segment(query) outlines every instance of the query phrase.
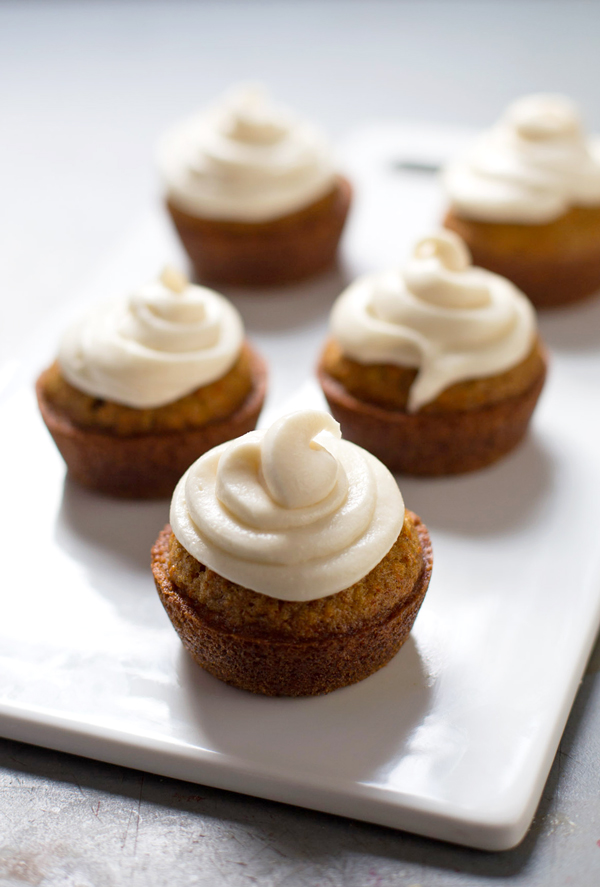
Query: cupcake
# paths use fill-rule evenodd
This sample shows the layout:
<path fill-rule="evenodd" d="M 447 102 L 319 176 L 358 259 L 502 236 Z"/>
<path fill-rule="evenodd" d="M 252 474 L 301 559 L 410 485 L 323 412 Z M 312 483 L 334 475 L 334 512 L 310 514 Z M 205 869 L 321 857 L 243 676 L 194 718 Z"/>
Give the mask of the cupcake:
<path fill-rule="evenodd" d="M 206 288 L 192 285 L 177 271 L 168 268 L 159 279 L 143 286 L 129 296 L 99 305 L 79 320 L 64 334 L 56 361 L 37 379 L 36 391 L 42 416 L 74 479 L 85 486 L 115 496 L 139 498 L 170 496 L 182 472 L 200 455 L 219 443 L 255 428 L 265 395 L 267 373 L 262 359 L 245 340 L 242 321 L 236 309 L 219 294 Z"/>
<path fill-rule="evenodd" d="M 341 438 L 338 424 L 326 412 L 304 411 L 283 416 L 266 431 L 251 432 L 206 454 L 190 467 L 175 489 L 171 507 L 171 523 L 160 534 L 152 552 L 152 567 L 159 596 L 182 642 L 198 664 L 219 679 L 244 690 L 267 695 L 302 696 L 321 694 L 360 681 L 386 664 L 406 640 L 427 589 L 432 567 L 431 545 L 425 525 L 405 507 L 395 479 L 375 457 Z"/>
<path fill-rule="evenodd" d="M 443 182 L 451 205 L 444 224 L 465 239 L 476 264 L 507 277 L 539 307 L 558 306 L 584 298 L 600 289 L 600 142 L 585 138 L 577 110 L 569 100 L 561 96 L 533 95 L 522 99 L 509 106 L 499 123 L 480 137 L 465 155 L 451 164 L 444 173 Z"/>
<path fill-rule="evenodd" d="M 271 102 L 260 87 L 246 85 L 231 90 L 211 107 L 173 127 L 159 142 L 158 162 L 169 213 L 199 280 L 246 286 L 264 286 L 289 283 L 317 274 L 333 264 L 351 199 L 349 181 L 336 173 L 330 148 L 319 131 L 284 108 Z"/>
<path fill-rule="evenodd" d="M 372 452 L 392 470 L 421 475 L 453 474 L 478 469 L 493 462 L 512 449 L 524 435 L 544 382 L 547 367 L 544 348 L 537 334 L 535 312 L 527 298 L 506 279 L 472 265 L 467 248 L 457 235 L 447 230 L 419 241 L 404 269 L 359 277 L 335 302 L 331 316 L 331 336 L 321 356 L 317 374 L 332 412 L 341 424 L 344 436 Z"/>

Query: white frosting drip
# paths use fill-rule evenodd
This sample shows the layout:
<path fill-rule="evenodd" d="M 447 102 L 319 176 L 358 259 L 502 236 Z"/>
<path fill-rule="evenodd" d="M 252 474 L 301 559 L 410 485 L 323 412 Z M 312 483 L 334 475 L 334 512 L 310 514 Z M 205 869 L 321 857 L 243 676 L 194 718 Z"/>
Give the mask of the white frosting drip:
<path fill-rule="evenodd" d="M 190 284 L 176 272 L 166 271 L 160 280 L 144 285 L 130 296 L 99 305 L 70 327 L 61 340 L 58 358 L 62 373 L 71 384 L 87 394 L 136 408 L 156 408 L 172 402 L 221 377 L 233 366 L 240 352 L 244 334 L 241 317 L 231 303 L 214 291 Z"/>
<path fill-rule="evenodd" d="M 574 205 L 600 205 L 600 145 L 597 140 L 586 140 L 576 107 L 565 97 L 551 95 L 531 95 L 511 104 L 498 124 L 479 138 L 465 156 L 450 164 L 443 176 L 444 185 L 454 209 L 458 214 L 475 220 L 506 223 L 539 224 L 550 222 L 558 218 Z"/>
<path fill-rule="evenodd" d="M 330 147 L 320 132 L 307 123 L 296 118 L 287 110 L 270 102 L 261 87 L 246 85 L 231 90 L 218 102 L 203 112 L 173 127 L 159 142 L 158 163 L 168 198 L 181 209 L 199 217 L 237 221 L 260 222 L 278 218 L 301 209 L 322 197 L 333 188 L 335 175 Z"/>
<path fill-rule="evenodd" d="M 528 299 L 506 279 L 471 265 L 471 258 L 463 241 L 451 231 L 444 231 L 419 241 L 403 272 L 393 271 L 358 278 L 337 300 L 331 313 L 331 333 L 347 356 L 363 364 L 391 364 L 419 369 L 409 394 L 407 410 L 414 413 L 456 382 L 495 375 L 516 365 L 531 352 L 536 333 L 535 313 Z"/>
<path fill-rule="evenodd" d="M 325 413 L 309 410 L 283 416 L 266 431 L 253 431 L 232 442 L 217 447 L 197 460 L 180 480 L 172 500 L 170 520 L 175 537 L 192 556 L 222 576 L 242 586 L 282 600 L 306 601 L 321 598 L 345 589 L 367 575 L 389 551 L 403 528 L 404 504 L 394 477 L 375 457 L 350 442 L 342 441 L 338 423 Z"/>

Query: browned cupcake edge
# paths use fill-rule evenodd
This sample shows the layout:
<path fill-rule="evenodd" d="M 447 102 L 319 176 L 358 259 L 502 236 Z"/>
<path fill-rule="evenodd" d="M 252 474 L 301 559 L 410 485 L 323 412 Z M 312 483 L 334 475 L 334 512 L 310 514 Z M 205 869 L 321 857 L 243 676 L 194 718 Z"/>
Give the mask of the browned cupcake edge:
<path fill-rule="evenodd" d="M 339 242 L 351 203 L 352 191 L 350 182 L 339 175 L 331 192 L 308 206 L 275 220 L 253 223 L 224 221 L 197 217 L 179 208 L 167 199 L 166 207 L 192 264 L 197 280 L 208 283 L 255 287 L 271 287 L 300 281 L 322 272 L 334 264 Z"/>
<path fill-rule="evenodd" d="M 343 437 L 371 452 L 394 472 L 426 476 L 434 476 L 463 473 L 480 469 L 492 464 L 514 449 L 524 436 L 544 384 L 547 370 L 547 357 L 544 350 L 544 364 L 541 372 L 528 389 L 519 394 L 501 401 L 467 410 L 409 413 L 402 410 L 390 410 L 359 400 L 348 392 L 338 381 L 326 373 L 321 364 L 317 368 L 317 376 L 332 413 L 341 426 Z"/>
<path fill-rule="evenodd" d="M 415 514 L 408 512 L 418 532 L 422 551 L 422 569 L 411 595 L 383 621 L 372 623 L 356 632 L 298 643 L 285 640 L 249 637 L 216 629 L 201 619 L 184 592 L 173 585 L 168 574 L 168 552 L 171 529 L 168 524 L 160 534 L 152 550 L 152 569 L 158 594 L 168 615 L 184 646 L 199 665 L 221 681 L 251 692 L 274 696 L 299 696 L 320 695 L 362 680 L 388 663 L 398 651 L 407 638 L 423 600 L 431 577 L 433 558 L 430 538 L 426 527 Z"/>
<path fill-rule="evenodd" d="M 560 242 L 554 249 L 537 251 L 525 243 L 518 249 L 503 249 L 501 243 L 497 243 L 493 234 L 501 225 L 479 222 L 467 219 L 450 210 L 445 217 L 443 225 L 458 234 L 465 242 L 471 253 L 474 265 L 484 268 L 510 280 L 524 293 L 537 308 L 546 309 L 557 308 L 588 299 L 600 292 L 600 231 L 594 241 L 586 246 L 582 236 L 581 241 L 582 249 L 574 253 L 569 250 L 561 253 Z M 526 226 L 527 239 L 531 240 L 531 226 Z"/>
<path fill-rule="evenodd" d="M 229 417 L 198 428 L 180 431 L 154 432 L 122 436 L 112 435 L 108 432 L 77 426 L 63 413 L 57 411 L 45 396 L 39 377 L 36 383 L 38 405 L 44 422 L 67 466 L 70 476 L 83 486 L 113 497 L 139 499 L 170 497 L 178 480 L 193 461 L 216 445 L 235 438 L 255 428 L 266 396 L 267 370 L 265 360 L 254 350 L 252 356 L 252 370 L 253 386 L 247 398 Z"/>

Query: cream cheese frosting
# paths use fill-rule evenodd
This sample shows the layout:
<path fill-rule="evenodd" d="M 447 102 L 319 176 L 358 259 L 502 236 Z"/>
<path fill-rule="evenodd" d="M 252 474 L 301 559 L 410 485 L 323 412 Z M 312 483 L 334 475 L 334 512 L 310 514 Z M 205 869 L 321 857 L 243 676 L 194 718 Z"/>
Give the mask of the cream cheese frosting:
<path fill-rule="evenodd" d="M 600 206 L 600 141 L 585 137 L 577 109 L 571 101 L 563 96 L 539 94 L 525 97 L 510 105 L 500 121 L 489 131 L 482 134 L 464 156 L 449 165 L 443 175 L 443 183 L 453 208 L 459 215 L 479 221 L 524 224 L 548 223 L 560 217 L 572 206 Z"/>
<path fill-rule="evenodd" d="M 453 232 L 443 231 L 419 241 L 404 269 L 364 276 L 353 283 L 339 297 L 332 310 L 330 325 L 332 335 L 348 357 L 364 364 L 391 364 L 419 369 L 410 390 L 407 407 L 409 412 L 417 411 L 451 385 L 467 379 L 489 377 L 515 366 L 531 352 L 536 334 L 535 312 L 527 298 L 508 280 L 471 264 L 471 258 L 465 243 Z"/>
<path fill-rule="evenodd" d="M 308 123 L 295 117 L 290 111 L 272 102 L 260 86 L 247 84 L 232 89 L 208 109 L 174 126 L 160 141 L 158 149 L 158 166 L 168 198 L 177 208 L 203 218 L 247 222 L 262 222 L 278 218 L 304 208 L 333 189 L 335 176 L 331 149 L 323 135 Z"/>
<path fill-rule="evenodd" d="M 222 377 L 234 364 L 240 352 L 244 335 L 242 319 L 234 306 L 219 294 L 207 288 L 193 285 L 173 269 L 166 269 L 158 280 L 148 283 L 127 296 L 99 305 L 72 325 L 63 336 L 59 349 L 58 360 L 63 375 L 73 386 L 90 395 L 139 409 L 159 407 L 172 402 Z"/>
<path fill-rule="evenodd" d="M 368 452 L 342 439 L 339 426 L 328 413 L 308 410 L 285 415 L 264 431 L 254 431 L 206 453 L 192 465 L 179 482 L 172 499 L 170 519 L 173 533 L 184 548 L 198 561 L 232 582 L 280 600 L 305 601 L 321 598 L 347 588 L 367 575 L 387 554 L 403 529 L 404 505 L 398 486 L 387 468 Z"/>

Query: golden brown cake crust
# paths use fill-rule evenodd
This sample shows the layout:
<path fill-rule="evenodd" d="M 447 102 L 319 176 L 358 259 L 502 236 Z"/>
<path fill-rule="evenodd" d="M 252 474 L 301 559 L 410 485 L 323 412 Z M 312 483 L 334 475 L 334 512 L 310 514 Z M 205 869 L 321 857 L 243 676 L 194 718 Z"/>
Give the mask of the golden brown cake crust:
<path fill-rule="evenodd" d="M 351 186 L 347 180 L 339 176 L 332 191 L 307 207 L 277 219 L 258 223 L 236 222 L 208 219 L 190 215 L 167 200 L 167 208 L 193 266 L 197 280 L 211 283 L 248 286 L 268 286 L 294 282 L 319 273 L 334 263 L 339 241 L 351 201 Z"/>
<path fill-rule="evenodd" d="M 158 593 L 169 616 L 184 645 L 198 664 L 223 681 L 255 693 L 292 696 L 315 695 L 328 692 L 363 679 L 389 662 L 407 638 L 428 586 L 432 567 L 432 552 L 428 531 L 417 516 L 407 511 L 403 530 L 389 553 L 365 578 L 348 589 L 320 600 L 305 602 L 278 601 L 229 582 L 201 565 L 174 543 L 170 526 L 165 527 L 152 550 L 152 568 Z M 188 583 L 182 589 L 172 578 Z"/>
<path fill-rule="evenodd" d="M 267 373 L 264 361 L 257 353 L 249 349 L 251 388 L 245 399 L 228 415 L 197 427 L 181 428 L 177 430 L 155 430 L 129 434 L 116 434 L 112 430 L 78 425 L 49 399 L 46 392 L 47 371 L 38 378 L 36 389 L 39 407 L 46 425 L 67 465 L 70 475 L 80 484 L 108 495 L 127 498 L 157 498 L 170 496 L 179 478 L 194 460 L 216 445 L 239 436 L 255 428 L 265 398 Z"/>
<path fill-rule="evenodd" d="M 546 224 L 532 225 L 481 222 L 465 218 L 450 209 L 443 224 L 458 234 L 466 243 L 473 257 L 473 263 L 508 278 L 529 297 L 537 307 L 555 307 L 585 298 L 600 289 L 600 207 L 573 207 L 557 220 Z"/>
<path fill-rule="evenodd" d="M 253 385 L 252 365 L 253 361 L 252 351 L 248 343 L 244 342 L 238 358 L 232 368 L 221 378 L 173 402 L 157 408 L 137 409 L 89 395 L 71 385 L 63 376 L 57 361 L 41 374 L 39 384 L 45 401 L 56 411 L 62 413 L 75 425 L 126 436 L 150 432 L 175 431 L 200 427 L 229 416 L 237 410 L 249 395 Z"/>
<path fill-rule="evenodd" d="M 323 358 L 316 372 L 333 415 L 341 425 L 343 437 L 367 449 L 395 472 L 430 476 L 468 472 L 492 464 L 515 447 L 523 437 L 545 381 L 547 361 L 543 346 L 540 341 L 513 378 L 509 379 L 508 394 L 504 398 L 477 402 L 481 389 L 468 383 L 452 386 L 446 399 L 438 398 L 435 408 L 410 414 L 404 409 L 390 409 L 357 397 L 327 371 Z M 506 390 L 507 380 L 503 379 L 502 390 Z M 375 373 L 375 380 L 380 383 L 382 378 Z M 499 377 L 490 377 L 488 384 L 492 383 Z M 521 387 L 528 380 L 528 387 Z"/>
<path fill-rule="evenodd" d="M 172 533 L 169 542 L 169 578 L 174 585 L 184 590 L 203 620 L 218 626 L 225 631 L 260 637 L 303 639 L 326 637 L 338 633 L 359 631 L 372 620 L 382 620 L 412 593 L 422 568 L 421 544 L 415 524 L 407 514 L 404 523 L 403 531 L 386 557 L 369 575 L 344 591 L 316 600 L 306 602 L 284 601 L 247 589 L 228 580 L 202 565 L 185 550 Z"/>
<path fill-rule="evenodd" d="M 343 352 L 338 343 L 331 339 L 326 343 L 321 359 L 321 369 L 341 384 L 348 393 L 359 399 L 388 409 L 405 410 L 410 388 L 417 374 L 417 369 L 388 364 L 363 364 L 349 358 Z M 539 337 L 528 356 L 517 365 L 502 373 L 486 378 L 466 380 L 455 384 L 444 390 L 432 401 L 421 408 L 421 412 L 435 413 L 458 410 L 468 410 L 495 403 L 520 394 L 530 388 L 545 370 L 545 353 Z"/>

